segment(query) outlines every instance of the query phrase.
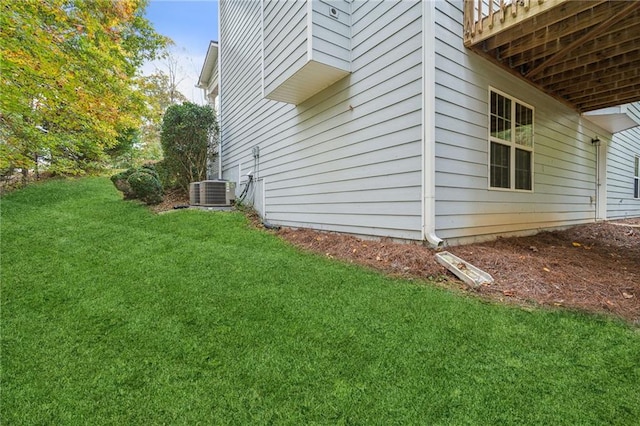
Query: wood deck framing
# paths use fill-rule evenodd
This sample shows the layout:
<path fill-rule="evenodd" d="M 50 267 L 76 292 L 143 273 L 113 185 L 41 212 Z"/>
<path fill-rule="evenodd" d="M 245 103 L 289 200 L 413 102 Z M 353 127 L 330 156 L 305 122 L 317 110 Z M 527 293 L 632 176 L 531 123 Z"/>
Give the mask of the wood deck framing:
<path fill-rule="evenodd" d="M 640 101 L 640 0 L 464 0 L 464 40 L 465 46 L 536 85 L 542 90 L 583 112 Z"/>

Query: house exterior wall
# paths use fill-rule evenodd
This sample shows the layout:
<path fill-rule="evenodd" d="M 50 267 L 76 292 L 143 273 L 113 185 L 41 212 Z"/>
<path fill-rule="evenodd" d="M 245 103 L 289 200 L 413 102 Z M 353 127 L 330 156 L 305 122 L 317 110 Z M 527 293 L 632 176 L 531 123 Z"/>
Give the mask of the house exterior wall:
<path fill-rule="evenodd" d="M 307 14 L 308 10 L 306 2 L 302 1 L 266 1 L 262 2 L 256 1 L 257 5 L 263 4 L 263 20 L 264 24 L 263 31 L 264 62 L 264 92 L 268 94 L 290 77 L 307 62 L 307 38 L 309 34 Z M 259 29 L 262 23 L 257 22 Z"/>
<path fill-rule="evenodd" d="M 288 48 L 298 53 L 299 38 L 286 39 L 303 21 L 297 19 L 301 2 L 265 2 L 264 12 L 261 2 L 222 0 L 220 6 L 221 135 L 223 150 L 223 178 L 246 183 L 245 172 L 253 171 L 256 188 L 250 201 L 272 224 L 404 239 L 422 240 L 424 184 L 422 147 L 424 134 L 422 13 L 424 5 L 419 1 L 371 1 L 335 2 L 350 8 L 350 74 L 297 106 L 263 98 L 263 53 L 285 72 L 291 59 Z M 637 129 L 613 138 L 569 107 L 463 47 L 462 37 L 462 1 L 435 1 L 435 62 L 424 66 L 435 66 L 435 220 L 437 236 L 452 244 L 484 240 L 507 234 L 532 234 L 542 229 L 562 227 L 595 221 L 597 212 L 597 148 L 590 141 L 596 135 L 611 148 L 610 164 L 629 164 L 616 147 L 638 151 Z M 534 108 L 533 191 L 517 191 L 489 189 L 488 173 L 490 88 L 504 93 Z M 609 210 L 633 182 L 626 168 L 620 178 L 609 173 Z M 264 50 L 262 18 L 266 26 L 269 48 Z M 636 201 L 631 199 L 619 213 L 633 211 Z M 314 11 L 334 2 L 314 1 Z"/>
<path fill-rule="evenodd" d="M 559 227 L 594 221 L 596 212 L 596 147 L 591 144 L 591 138 L 598 133 L 597 127 L 585 120 L 575 111 L 465 48 L 462 39 L 462 1 L 436 2 L 436 228 L 439 236 L 451 243 L 487 239 L 499 234 L 529 234 L 544 228 Z M 533 192 L 489 190 L 488 173 L 488 103 L 490 86 L 534 107 L 534 141 Z"/>
<path fill-rule="evenodd" d="M 263 213 L 271 223 L 294 227 L 306 227 L 365 235 L 412 239 L 421 239 L 421 45 L 421 2 L 351 2 L 351 45 L 350 58 L 351 74 L 297 106 L 263 99 L 261 85 L 261 2 L 234 1 L 220 2 L 221 102 L 221 133 L 223 148 L 223 178 L 241 182 L 239 174 L 258 167 L 260 183 L 267 182 L 257 193 L 264 191 Z M 258 165 L 252 154 L 253 146 L 259 146 Z"/>
<path fill-rule="evenodd" d="M 351 51 L 350 47 L 351 43 L 351 6 L 350 2 L 343 0 L 317 0 L 310 2 L 313 16 L 311 20 L 312 24 L 312 35 L 311 56 L 313 59 L 337 68 L 350 70 Z M 329 11 L 332 7 L 337 12 L 335 18 L 331 16 Z"/>
<path fill-rule="evenodd" d="M 617 219 L 631 217 L 640 217 L 640 199 L 633 198 L 635 165 L 635 158 L 640 156 L 640 126 L 614 134 L 611 143 L 607 145 L 607 219 Z M 634 117 L 635 121 L 640 122 L 640 103 L 635 103 L 627 106 L 627 113 Z"/>
<path fill-rule="evenodd" d="M 218 75 L 218 69 L 217 65 L 214 69 L 212 77 L 210 82 L 206 90 L 206 99 L 208 104 L 217 111 L 218 109 L 218 104 L 217 100 L 219 93 L 218 80 L 219 82 Z"/>
<path fill-rule="evenodd" d="M 265 98 L 297 105 L 343 78 L 350 73 L 351 5 L 347 0 L 322 0 L 284 1 L 261 0 L 262 14 L 263 95 Z"/>

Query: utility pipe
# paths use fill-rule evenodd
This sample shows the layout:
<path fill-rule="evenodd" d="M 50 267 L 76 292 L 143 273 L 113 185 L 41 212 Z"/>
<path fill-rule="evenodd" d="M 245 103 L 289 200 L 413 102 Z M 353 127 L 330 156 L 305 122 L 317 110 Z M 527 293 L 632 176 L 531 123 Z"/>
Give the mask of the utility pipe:
<path fill-rule="evenodd" d="M 220 25 L 218 25 L 218 56 L 216 65 L 218 69 L 218 110 L 216 113 L 219 131 L 218 150 L 218 179 L 222 181 L 222 156 L 223 152 L 222 123 L 222 77 L 221 57 L 223 42 L 222 44 Z M 220 7 L 217 7 L 217 22 L 220 23 L 221 14 Z"/>

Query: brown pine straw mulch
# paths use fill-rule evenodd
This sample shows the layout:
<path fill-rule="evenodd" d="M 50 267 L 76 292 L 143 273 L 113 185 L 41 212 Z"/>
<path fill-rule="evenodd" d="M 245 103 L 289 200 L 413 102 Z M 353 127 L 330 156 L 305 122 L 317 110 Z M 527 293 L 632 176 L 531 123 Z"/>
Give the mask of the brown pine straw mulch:
<path fill-rule="evenodd" d="M 167 212 L 175 210 L 175 207 L 185 206 L 189 206 L 189 196 L 184 194 L 184 192 L 180 190 L 169 190 L 164 193 L 162 202 L 156 205 L 152 205 L 148 206 L 150 210 L 156 213 L 160 213 Z"/>
<path fill-rule="evenodd" d="M 491 300 L 527 306 L 537 305 L 566 308 L 614 315 L 640 326 L 640 218 L 610 222 L 602 222 L 576 226 L 562 231 L 543 232 L 527 237 L 499 238 L 495 241 L 447 248 L 446 250 L 458 256 L 492 275 L 494 283 L 473 289 L 466 285 L 435 260 L 435 250 L 418 243 L 398 243 L 388 239 L 374 240 L 360 239 L 350 235 L 302 229 L 283 228 L 276 232 L 279 237 L 302 249 L 333 258 L 370 267 L 392 276 L 435 282 L 439 285 Z M 188 199 L 178 193 L 166 194 L 163 203 L 152 208 L 157 212 L 169 210 L 175 206 L 188 204 Z M 254 226 L 261 227 L 260 219 L 254 212 L 248 211 L 247 215 Z"/>
<path fill-rule="evenodd" d="M 452 253 L 491 274 L 496 282 L 476 288 L 469 288 L 435 260 L 436 251 L 419 244 L 396 243 L 389 240 L 362 240 L 350 235 L 326 233 L 304 229 L 282 229 L 277 234 L 298 247 L 330 257 L 364 265 L 391 275 L 417 279 L 431 279 L 447 287 L 459 289 L 488 299 L 524 305 L 543 305 L 612 314 L 636 324 L 640 324 L 640 219 L 625 220 L 625 225 L 610 223 L 597 223 L 577 226 L 561 231 L 544 232 L 528 237 L 500 238 L 495 241 L 447 248 Z"/>

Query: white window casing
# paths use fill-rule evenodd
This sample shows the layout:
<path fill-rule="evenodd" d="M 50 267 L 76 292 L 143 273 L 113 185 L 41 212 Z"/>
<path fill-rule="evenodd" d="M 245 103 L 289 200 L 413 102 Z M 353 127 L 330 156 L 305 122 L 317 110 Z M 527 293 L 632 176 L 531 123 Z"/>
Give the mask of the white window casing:
<path fill-rule="evenodd" d="M 488 126 L 488 185 L 490 190 L 500 190 L 533 192 L 534 172 L 534 107 L 496 89 L 489 87 Z"/>
<path fill-rule="evenodd" d="M 640 199 L 640 155 L 635 157 L 634 166 L 634 198 L 639 199 Z"/>

